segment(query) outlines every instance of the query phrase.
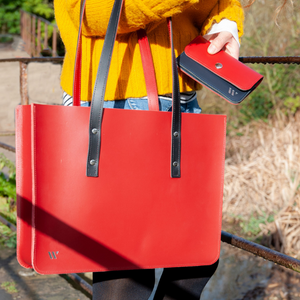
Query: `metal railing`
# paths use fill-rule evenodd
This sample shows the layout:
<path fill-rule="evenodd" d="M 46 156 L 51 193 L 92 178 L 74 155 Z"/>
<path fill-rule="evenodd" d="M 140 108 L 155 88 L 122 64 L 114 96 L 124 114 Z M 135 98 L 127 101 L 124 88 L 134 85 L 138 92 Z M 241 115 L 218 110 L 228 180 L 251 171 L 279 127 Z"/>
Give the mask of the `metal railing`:
<path fill-rule="evenodd" d="M 32 57 L 40 56 L 42 52 L 47 55 L 57 56 L 57 42 L 58 34 L 57 36 L 58 29 L 56 25 L 51 23 L 47 20 L 43 18 L 25 11 L 21 9 L 21 23 L 20 21 L 21 29 L 21 36 L 25 44 L 25 51 Z M 48 39 L 50 36 L 50 27 L 52 31 L 52 46 L 50 50 L 48 43 Z"/>
<path fill-rule="evenodd" d="M 247 240 L 232 234 L 222 231 L 221 234 L 221 241 L 253 254 L 267 260 L 287 268 L 300 273 L 300 260 L 294 258 L 284 254 Z M 27 80 L 28 64 L 32 62 L 38 62 L 43 63 L 47 62 L 58 63 L 62 63 L 63 57 L 36 57 L 32 58 L 18 58 L 0 59 L 0 63 L 11 62 L 20 62 L 20 88 L 21 104 L 28 106 L 29 102 Z M 295 56 L 293 57 L 240 57 L 240 61 L 244 63 L 283 64 L 300 64 L 300 56 Z M 88 294 L 92 295 L 92 288 L 89 284 L 76 274 L 66 274 L 67 278 L 79 284 Z M 16 226 L 4 218 L 5 217 L 0 216 L 0 221 L 14 231 L 16 231 Z M 9 151 L 15 152 L 15 148 L 0 141 L 0 148 L 3 148 Z"/>
<path fill-rule="evenodd" d="M 67 279 L 72 281 L 77 284 L 86 292 L 91 295 L 93 294 L 92 291 L 92 286 L 79 276 L 78 274 L 74 273 L 71 273 L 67 274 L 63 274 L 59 276 L 63 277 L 67 277 Z M 2 216 L 0 214 L 0 222 L 7 226 L 7 227 L 11 229 L 11 231 L 16 232 L 17 230 L 16 225 L 12 223 Z M 0 146 L 1 148 L 3 145 L 3 143 L 1 143 Z M 14 152 L 16 151 L 14 150 L 9 150 Z"/>

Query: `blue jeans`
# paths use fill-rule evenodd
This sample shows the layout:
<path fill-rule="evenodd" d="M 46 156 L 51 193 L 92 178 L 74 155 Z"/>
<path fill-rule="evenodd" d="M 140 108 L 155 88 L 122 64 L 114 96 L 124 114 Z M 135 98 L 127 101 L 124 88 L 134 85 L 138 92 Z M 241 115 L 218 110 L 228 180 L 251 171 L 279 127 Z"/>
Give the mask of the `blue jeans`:
<path fill-rule="evenodd" d="M 121 109 L 144 110 L 148 110 L 148 100 L 146 96 L 142 98 L 129 98 L 124 100 L 108 101 L 104 101 L 104 108 L 116 108 Z M 181 111 L 188 113 L 201 113 L 201 109 L 198 104 L 197 99 L 196 93 L 190 100 L 186 101 L 181 101 Z M 160 111 L 172 111 L 172 99 L 168 97 L 164 96 L 159 96 L 159 105 Z M 91 102 L 81 101 L 81 106 L 88 107 L 91 105 Z"/>

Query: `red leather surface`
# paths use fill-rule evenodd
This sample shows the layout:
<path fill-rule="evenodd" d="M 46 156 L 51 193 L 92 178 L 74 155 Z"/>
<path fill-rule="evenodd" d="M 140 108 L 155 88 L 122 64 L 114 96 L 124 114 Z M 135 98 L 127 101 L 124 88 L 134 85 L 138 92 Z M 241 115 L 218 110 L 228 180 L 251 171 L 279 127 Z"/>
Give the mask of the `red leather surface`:
<path fill-rule="evenodd" d="M 80 16 L 80 24 L 79 28 L 77 44 L 76 51 L 76 57 L 74 67 L 73 90 L 73 106 L 80 106 L 81 92 L 81 77 L 82 57 L 82 31 L 81 14 Z M 82 8 L 82 15 L 84 15 L 86 2 L 85 2 L 83 7 Z"/>
<path fill-rule="evenodd" d="M 31 106 L 18 106 L 16 110 L 16 164 L 16 172 L 17 184 L 16 188 L 17 196 L 17 258 L 20 264 L 21 265 L 26 268 L 31 268 L 31 254 L 32 208 L 32 188 L 31 165 Z"/>
<path fill-rule="evenodd" d="M 222 50 L 216 54 L 212 55 L 207 52 L 207 49 L 210 43 L 202 37 L 198 35 L 190 44 L 185 47 L 185 52 L 188 56 L 219 76 L 235 85 L 242 90 L 248 90 L 252 88 L 254 84 L 255 84 L 263 78 L 263 76 L 242 63 L 223 51 Z M 220 63 L 224 66 L 220 69 L 218 69 L 214 66 L 218 63 Z"/>
<path fill-rule="evenodd" d="M 143 67 L 144 74 L 146 85 L 148 100 L 148 106 L 149 110 L 154 111 L 159 111 L 158 93 L 157 88 L 155 73 L 152 57 L 151 51 L 146 33 L 146 31 L 142 29 L 141 29 L 137 31 L 140 50 Z"/>
<path fill-rule="evenodd" d="M 223 185 L 226 116 L 214 115 L 182 114 L 182 178 L 170 179 L 170 139 L 171 113 L 164 112 L 105 109 L 103 120 L 99 178 L 86 178 L 86 158 L 88 147 L 88 125 L 90 108 L 77 107 L 47 106 L 32 104 L 33 158 L 33 180 L 34 184 L 33 199 L 33 265 L 36 271 L 44 274 L 145 268 L 208 265 L 213 263 L 219 258 Z"/>
<path fill-rule="evenodd" d="M 77 50 L 75 66 L 74 75 L 73 94 L 73 106 L 80 106 L 81 92 L 81 75 L 82 51 L 79 51 Z M 78 43 L 77 49 L 81 49 L 81 38 Z"/>

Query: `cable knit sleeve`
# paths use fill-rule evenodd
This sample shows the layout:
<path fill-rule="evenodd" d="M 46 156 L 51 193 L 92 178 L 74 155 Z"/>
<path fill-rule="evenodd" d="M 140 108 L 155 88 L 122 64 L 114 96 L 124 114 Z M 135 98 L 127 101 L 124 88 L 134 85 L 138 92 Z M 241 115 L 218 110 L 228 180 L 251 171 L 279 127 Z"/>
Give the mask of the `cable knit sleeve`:
<path fill-rule="evenodd" d="M 199 0 L 125 0 L 121 16 L 118 33 L 128 33 L 144 27 L 151 22 L 158 22 L 163 19 L 174 15 L 181 12 L 185 9 L 194 4 L 199 2 Z M 86 11 L 83 29 L 83 34 L 87 36 L 96 36 L 103 37 L 105 34 L 114 1 L 110 0 L 101 1 L 97 0 L 88 0 L 86 4 Z M 62 1 L 66 1 L 66 8 L 69 15 L 76 28 L 78 28 L 80 5 L 80 0 L 59 0 Z"/>
<path fill-rule="evenodd" d="M 204 23 L 202 27 L 201 34 L 204 35 L 207 33 L 213 24 L 218 23 L 223 19 L 227 19 L 233 21 L 237 23 L 239 37 L 243 36 L 243 30 L 244 12 L 242 7 L 240 1 L 236 0 L 219 0 L 211 11 L 208 17 Z"/>

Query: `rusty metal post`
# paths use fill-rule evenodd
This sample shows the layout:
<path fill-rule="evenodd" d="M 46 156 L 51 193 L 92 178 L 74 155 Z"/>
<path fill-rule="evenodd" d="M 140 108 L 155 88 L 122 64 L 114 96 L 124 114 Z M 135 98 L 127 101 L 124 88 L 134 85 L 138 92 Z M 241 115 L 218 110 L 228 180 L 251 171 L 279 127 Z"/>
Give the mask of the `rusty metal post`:
<path fill-rule="evenodd" d="M 31 42 L 31 18 L 29 14 L 25 14 L 27 15 L 27 25 L 26 42 L 26 51 L 30 56 Z"/>
<path fill-rule="evenodd" d="M 30 54 L 31 40 L 30 42 L 29 36 L 30 38 L 31 20 L 30 16 L 26 13 L 25 14 L 26 21 L 25 23 L 27 24 L 25 25 L 26 27 L 25 45 L 25 48 L 27 53 Z"/>
<path fill-rule="evenodd" d="M 47 49 L 48 47 L 48 24 L 44 23 L 44 44 L 43 49 Z"/>
<path fill-rule="evenodd" d="M 23 28 L 22 33 L 22 39 L 24 43 L 24 46 L 26 52 L 26 39 L 27 27 L 26 14 L 23 10 L 22 13 L 22 24 Z"/>
<path fill-rule="evenodd" d="M 54 25 L 53 28 L 52 43 L 52 55 L 53 57 L 57 56 L 57 29 Z"/>
<path fill-rule="evenodd" d="M 24 13 L 21 9 L 20 14 L 20 25 L 21 37 L 24 42 Z"/>
<path fill-rule="evenodd" d="M 31 49 L 30 54 L 33 58 L 35 55 L 35 42 L 36 36 L 35 38 L 36 34 L 35 32 L 36 30 L 36 18 L 37 17 L 33 16 L 30 18 L 32 19 L 32 23 L 31 26 L 32 24 L 31 39 L 32 39 L 31 42 Z"/>
<path fill-rule="evenodd" d="M 28 68 L 28 64 L 20 61 L 20 88 L 21 104 L 23 105 L 27 105 L 29 104 L 28 89 Z"/>
<path fill-rule="evenodd" d="M 37 37 L 37 56 L 40 56 L 41 50 L 41 21 L 42 20 L 38 19 L 37 32 L 38 30 Z"/>

